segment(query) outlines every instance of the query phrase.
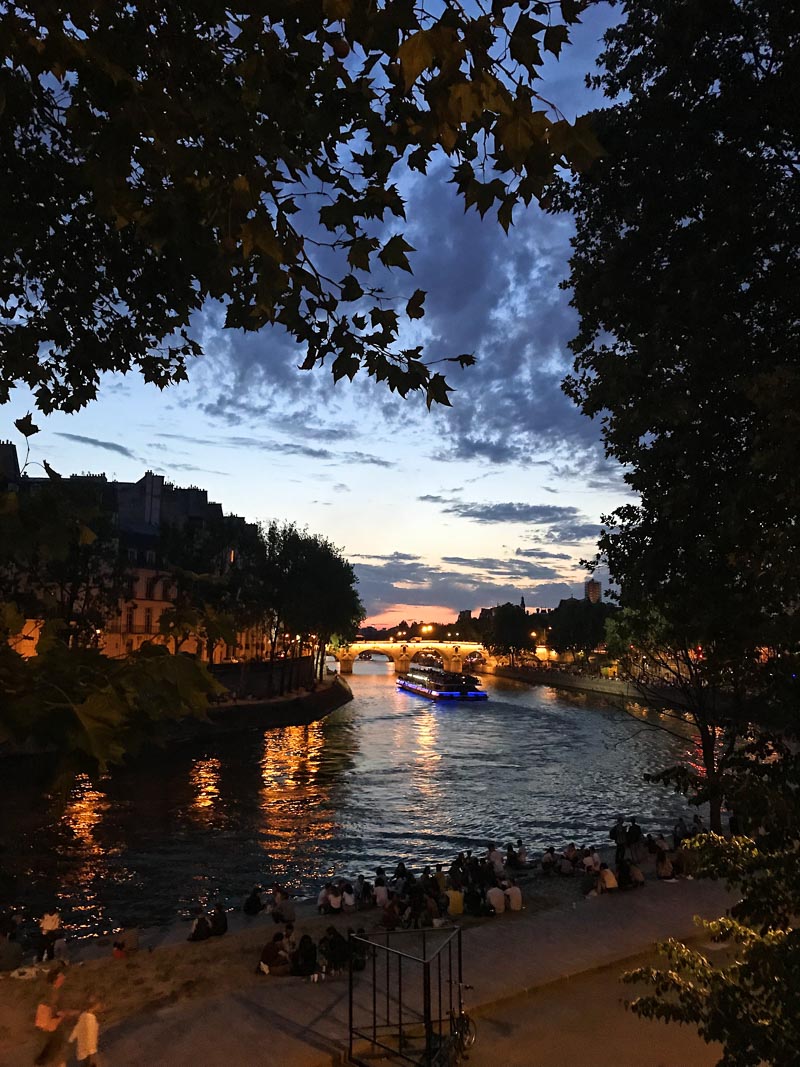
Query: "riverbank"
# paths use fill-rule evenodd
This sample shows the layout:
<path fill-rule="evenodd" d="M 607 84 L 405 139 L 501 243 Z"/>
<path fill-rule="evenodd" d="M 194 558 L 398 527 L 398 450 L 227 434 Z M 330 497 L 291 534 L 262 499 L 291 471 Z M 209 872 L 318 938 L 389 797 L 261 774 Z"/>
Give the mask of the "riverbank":
<path fill-rule="evenodd" d="M 485 670 L 480 673 L 533 685 L 541 685 L 561 689 L 605 696 L 610 698 L 626 700 L 642 700 L 642 694 L 632 683 L 618 679 L 581 675 L 560 668 L 538 669 L 523 667 L 504 667 L 500 666 L 490 672 Z"/>
<path fill-rule="evenodd" d="M 315 688 L 265 699 L 238 699 L 210 705 L 206 720 L 185 719 L 181 721 L 170 736 L 170 740 L 185 740 L 229 735 L 249 730 L 261 731 L 265 729 L 288 726 L 304 726 L 320 720 L 353 700 L 353 694 L 346 680 L 337 674 L 332 674 L 317 682 Z"/>
<path fill-rule="evenodd" d="M 64 992 L 64 1007 L 77 1006 L 90 990 L 100 990 L 106 1006 L 101 1019 L 103 1051 L 115 1067 L 144 1064 L 171 1067 L 191 1063 L 196 1067 L 220 1067 L 229 1062 L 254 1067 L 268 1060 L 290 1067 L 327 1067 L 345 1062 L 348 1031 L 347 977 L 313 985 L 294 978 L 264 978 L 253 973 L 258 954 L 276 928 L 266 917 L 259 917 L 250 924 L 211 942 L 164 944 L 149 952 L 146 947 L 129 960 L 93 959 L 72 966 Z M 731 903 L 719 884 L 695 882 L 658 883 L 650 876 L 645 891 L 581 899 L 578 879 L 532 876 L 525 883 L 525 911 L 463 923 L 464 976 L 474 988 L 467 995 L 468 1009 L 482 1011 L 544 986 L 650 950 L 654 941 L 670 936 L 686 939 L 696 933 L 693 915 L 717 916 Z M 41 1043 L 31 1024 L 43 982 L 5 979 L 0 981 L 0 1061 L 7 1067 L 27 1067 Z M 305 908 L 297 910 L 296 936 L 306 933 L 317 939 L 332 920 Z M 379 913 L 370 911 L 333 920 L 344 933 L 349 925 L 362 925 L 375 932 Z M 617 1058 L 620 1067 L 652 1062 L 678 1067 L 678 1062 L 660 1053 L 655 1061 Z M 362 973 L 357 982 L 366 996 L 367 976 Z M 500 1067 L 506 1062 L 495 1056 L 492 1062 Z"/>

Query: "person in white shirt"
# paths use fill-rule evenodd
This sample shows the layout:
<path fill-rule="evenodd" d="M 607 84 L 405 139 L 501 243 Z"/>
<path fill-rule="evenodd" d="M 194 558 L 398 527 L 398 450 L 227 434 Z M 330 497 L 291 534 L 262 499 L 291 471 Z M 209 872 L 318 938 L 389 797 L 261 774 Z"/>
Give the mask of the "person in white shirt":
<path fill-rule="evenodd" d="M 388 902 L 388 890 L 385 884 L 385 879 L 381 877 L 376 878 L 374 896 L 375 894 L 375 901 L 378 908 L 385 908 Z"/>
<path fill-rule="evenodd" d="M 523 899 L 521 891 L 515 880 L 512 879 L 510 884 L 505 890 L 505 896 L 507 906 L 510 911 L 521 911 L 523 907 Z"/>
<path fill-rule="evenodd" d="M 55 943 L 63 934 L 61 928 L 61 916 L 55 907 L 43 914 L 39 922 L 41 934 L 37 954 L 37 962 L 42 962 L 46 959 L 53 960 L 55 953 Z"/>
<path fill-rule="evenodd" d="M 502 914 L 505 910 L 505 905 L 506 901 L 504 891 L 497 886 L 491 886 L 486 893 L 486 899 L 489 904 L 494 910 L 495 914 Z"/>
<path fill-rule="evenodd" d="M 487 854 L 487 859 L 492 865 L 496 874 L 502 874 L 504 870 L 504 858 L 502 854 L 497 848 L 494 842 L 490 842 Z"/>
<path fill-rule="evenodd" d="M 98 1053 L 99 1025 L 96 1014 L 101 1008 L 100 1002 L 96 999 L 92 999 L 85 1010 L 80 1014 L 69 1040 L 76 1042 L 76 1060 L 87 1067 L 94 1067 L 95 1059 Z"/>

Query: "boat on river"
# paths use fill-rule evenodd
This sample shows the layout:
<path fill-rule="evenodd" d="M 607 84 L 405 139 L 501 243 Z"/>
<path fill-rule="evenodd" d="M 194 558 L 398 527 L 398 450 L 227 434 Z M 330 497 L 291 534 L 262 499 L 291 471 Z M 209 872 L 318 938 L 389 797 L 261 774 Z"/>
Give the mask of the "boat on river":
<path fill-rule="evenodd" d="M 411 692 L 429 699 L 445 701 L 484 700 L 488 699 L 488 694 L 480 688 L 479 679 L 469 674 L 446 671 L 437 668 L 423 667 L 412 667 L 409 671 L 397 677 L 397 687 L 401 690 Z"/>

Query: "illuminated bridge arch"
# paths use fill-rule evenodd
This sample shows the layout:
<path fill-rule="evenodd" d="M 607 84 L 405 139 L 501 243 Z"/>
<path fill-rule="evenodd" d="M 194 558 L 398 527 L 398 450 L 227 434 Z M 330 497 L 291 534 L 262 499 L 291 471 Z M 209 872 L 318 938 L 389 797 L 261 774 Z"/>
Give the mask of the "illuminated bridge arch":
<path fill-rule="evenodd" d="M 482 644 L 473 642 L 394 642 L 358 641 L 349 645 L 328 649 L 328 653 L 339 663 L 341 674 L 351 674 L 354 662 L 362 652 L 384 655 L 393 663 L 395 672 L 403 673 L 408 670 L 413 659 L 421 654 L 436 654 L 441 660 L 443 669 L 460 672 L 464 669 L 464 661 L 470 653 L 479 653 L 483 660 L 483 669 L 492 672 L 497 665 L 497 661 Z"/>

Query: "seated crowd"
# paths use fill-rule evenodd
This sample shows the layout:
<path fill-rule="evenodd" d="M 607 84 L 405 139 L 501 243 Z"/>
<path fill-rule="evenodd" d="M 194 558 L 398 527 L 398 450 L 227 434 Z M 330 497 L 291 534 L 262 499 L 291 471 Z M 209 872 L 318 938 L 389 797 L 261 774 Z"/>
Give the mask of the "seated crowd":
<path fill-rule="evenodd" d="M 487 916 L 522 909 L 522 894 L 511 872 L 527 865 L 527 855 L 520 841 L 516 851 L 510 843 L 503 854 L 491 841 L 485 857 L 475 857 L 471 850 L 459 853 L 445 872 L 443 863 L 427 866 L 417 877 L 401 860 L 389 876 L 383 867 L 376 868 L 374 883 L 370 883 L 360 874 L 354 882 L 344 881 L 326 883 L 318 895 L 317 906 L 321 914 L 334 915 L 375 907 L 381 910 L 380 924 L 388 929 L 431 927 L 445 919 L 464 915 Z"/>
<path fill-rule="evenodd" d="M 620 889 L 644 888 L 645 881 L 642 866 L 648 857 L 654 857 L 656 878 L 666 881 L 689 875 L 689 857 L 681 845 L 684 840 L 704 831 L 702 819 L 696 814 L 689 828 L 681 817 L 674 827 L 672 848 L 663 834 L 644 836 L 635 818 L 627 826 L 620 817 L 608 834 L 616 846 L 614 870 L 602 861 L 598 849 L 593 846 L 578 847 L 572 841 L 559 853 L 553 846 L 547 849 L 541 857 L 541 870 L 544 875 L 581 876 L 581 889 L 586 897 Z"/>

